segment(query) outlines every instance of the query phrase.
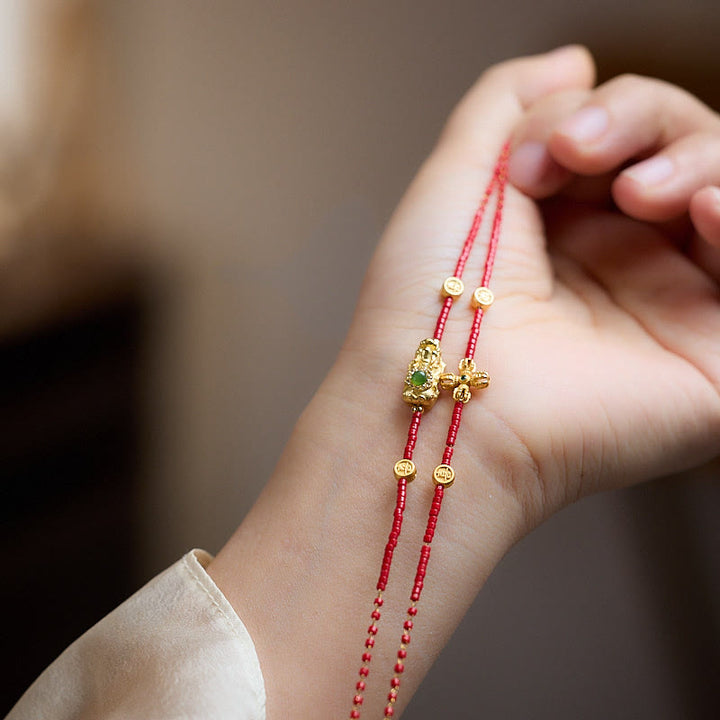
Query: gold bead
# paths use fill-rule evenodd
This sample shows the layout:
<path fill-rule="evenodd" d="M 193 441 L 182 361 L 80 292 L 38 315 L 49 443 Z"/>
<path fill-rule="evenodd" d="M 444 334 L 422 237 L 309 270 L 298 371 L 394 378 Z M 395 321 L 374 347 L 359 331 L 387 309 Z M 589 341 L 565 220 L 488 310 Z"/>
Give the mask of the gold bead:
<path fill-rule="evenodd" d="M 460 278 L 454 276 L 450 276 L 444 281 L 441 293 L 443 298 L 451 297 L 456 299 L 461 296 L 464 290 L 464 284 Z"/>
<path fill-rule="evenodd" d="M 481 371 L 474 374 L 470 383 L 472 387 L 484 388 L 488 386 L 490 379 L 489 374 L 485 371 Z"/>
<path fill-rule="evenodd" d="M 455 477 L 455 471 L 449 464 L 440 464 L 433 470 L 433 478 L 436 485 L 442 485 L 445 487 L 449 487 L 453 484 Z"/>
<path fill-rule="evenodd" d="M 480 286 L 473 293 L 471 304 L 473 308 L 481 308 L 485 310 L 494 302 L 494 294 L 489 288 Z"/>
<path fill-rule="evenodd" d="M 476 372 L 476 366 L 475 361 L 471 358 L 463 358 L 459 363 L 459 372 L 462 374 L 472 374 Z"/>
<path fill-rule="evenodd" d="M 441 388 L 447 390 L 452 390 L 455 386 L 456 378 L 453 373 L 444 373 L 440 375 L 439 382 Z"/>
<path fill-rule="evenodd" d="M 416 467 L 412 460 L 406 459 L 405 458 L 396 462 L 394 466 L 394 474 L 396 479 L 406 478 L 409 483 L 416 477 Z"/>
<path fill-rule="evenodd" d="M 467 403 L 471 398 L 471 393 L 469 388 L 467 384 L 461 384 L 453 390 L 453 399 L 457 402 Z"/>

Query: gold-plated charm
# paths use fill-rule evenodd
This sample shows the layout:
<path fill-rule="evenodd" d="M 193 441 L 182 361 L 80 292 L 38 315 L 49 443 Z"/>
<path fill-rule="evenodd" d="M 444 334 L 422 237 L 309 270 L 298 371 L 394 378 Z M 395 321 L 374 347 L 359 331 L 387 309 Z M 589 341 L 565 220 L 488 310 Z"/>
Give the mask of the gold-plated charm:
<path fill-rule="evenodd" d="M 439 394 L 439 379 L 445 368 L 445 364 L 442 359 L 439 342 L 436 338 L 429 338 L 421 341 L 413 359 L 409 365 L 402 396 L 404 401 L 415 408 L 423 410 L 431 408 L 436 401 Z"/>
<path fill-rule="evenodd" d="M 433 479 L 436 485 L 442 485 L 445 487 L 449 487 L 453 484 L 455 477 L 455 471 L 449 464 L 440 464 L 433 470 Z"/>
<path fill-rule="evenodd" d="M 459 277 L 451 276 L 444 281 L 441 293 L 443 298 L 451 297 L 455 299 L 461 296 L 464 290 L 464 283 Z"/>
<path fill-rule="evenodd" d="M 394 468 L 394 475 L 397 480 L 404 478 L 409 482 L 415 479 L 416 475 L 416 467 L 412 460 L 403 458 L 395 463 Z"/>
<path fill-rule="evenodd" d="M 487 372 L 483 371 L 477 371 L 475 363 L 471 358 L 463 358 L 459 364 L 459 371 L 457 375 L 450 373 L 443 373 L 440 377 L 440 385 L 442 389 L 452 390 L 454 400 L 458 402 L 466 403 L 472 398 L 470 388 L 484 388 L 488 386 L 489 382 L 489 376 Z"/>
<path fill-rule="evenodd" d="M 489 288 L 480 286 L 474 291 L 471 302 L 472 307 L 476 309 L 481 308 L 486 311 L 494 301 L 494 294 Z"/>

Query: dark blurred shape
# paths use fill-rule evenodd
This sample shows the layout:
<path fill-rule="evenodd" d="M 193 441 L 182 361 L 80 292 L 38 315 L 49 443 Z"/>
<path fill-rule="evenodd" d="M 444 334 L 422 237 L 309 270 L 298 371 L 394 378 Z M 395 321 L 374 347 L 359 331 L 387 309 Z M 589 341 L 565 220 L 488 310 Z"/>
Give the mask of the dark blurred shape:
<path fill-rule="evenodd" d="M 720 698 L 717 693 L 720 676 L 720 604 L 717 593 L 717 579 L 720 575 L 720 529 L 719 523 L 698 523 L 699 509 L 705 502 L 717 509 L 720 498 L 720 463 L 716 462 L 696 471 L 694 479 L 673 478 L 635 487 L 627 491 L 627 500 L 634 513 L 633 538 L 637 554 L 642 563 L 644 584 L 647 588 L 647 608 L 664 630 L 663 635 L 673 666 L 673 672 L 687 718 L 720 717 Z"/>
<path fill-rule="evenodd" d="M 3 590 L 0 596 L 0 614 L 4 619 L 0 652 L 4 658 L 0 694 L 0 714 L 4 715 L 45 666 L 79 635 L 131 593 L 137 580 L 132 570 L 137 555 L 135 494 L 138 476 L 141 397 L 138 372 L 141 355 L 144 307 L 140 285 L 131 278 L 89 267 L 85 306 L 78 304 L 84 287 L 70 286 L 64 298 L 58 293 L 44 321 L 37 314 L 0 338 L 0 543 L 4 551 Z"/>

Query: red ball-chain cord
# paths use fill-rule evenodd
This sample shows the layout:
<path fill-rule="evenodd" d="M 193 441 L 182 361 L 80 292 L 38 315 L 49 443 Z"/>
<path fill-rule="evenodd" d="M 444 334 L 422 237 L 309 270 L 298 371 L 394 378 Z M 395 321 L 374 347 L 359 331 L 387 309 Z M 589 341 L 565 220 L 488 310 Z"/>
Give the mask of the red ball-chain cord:
<path fill-rule="evenodd" d="M 382 594 L 387 586 L 394 552 L 400 536 L 407 495 L 408 478 L 400 478 L 398 482 L 396 502 L 391 529 L 387 541 L 376 588 L 378 592 L 374 602 L 360 669 L 350 719 L 360 718 L 360 709 L 364 700 L 362 693 L 366 690 L 370 664 L 381 615 L 380 608 L 383 604 Z M 454 271 L 454 277 L 461 278 L 482 222 L 488 203 L 497 185 L 498 189 L 498 203 L 496 207 L 483 277 L 483 285 L 486 285 L 492 271 L 500 228 L 509 145 L 505 145 L 473 218 Z M 413 623 L 412 618 L 418 613 L 415 603 L 419 600 L 430 555 L 430 546 L 435 530 L 445 488 L 438 484 L 435 490 L 411 598 L 413 604 L 409 608 L 400 647 L 385 711 L 385 718 L 391 718 L 394 714 L 393 706 L 397 697 Z M 450 463 L 464 403 L 457 402 L 454 409 L 442 463 Z M 410 424 L 403 458 L 411 461 L 417 440 L 419 427 L 423 414 L 422 410 L 414 410 Z M 437 320 L 434 335 L 438 341 L 442 339 L 454 298 L 448 296 L 444 301 Z M 475 315 L 468 347 L 472 346 L 473 354 L 483 312 L 479 308 Z"/>

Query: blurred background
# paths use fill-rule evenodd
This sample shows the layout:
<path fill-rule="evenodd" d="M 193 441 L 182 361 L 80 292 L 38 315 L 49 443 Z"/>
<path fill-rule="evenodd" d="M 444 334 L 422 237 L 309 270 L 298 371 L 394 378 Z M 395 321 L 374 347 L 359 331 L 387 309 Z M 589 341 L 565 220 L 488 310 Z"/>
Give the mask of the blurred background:
<path fill-rule="evenodd" d="M 597 56 L 602 80 L 626 70 L 659 76 L 684 86 L 720 108 L 720 12 L 716 0 L 658 0 L 648 3 L 555 0 L 350 2 L 227 0 L 0 0 L 0 536 L 4 551 L 0 712 L 8 710 L 32 679 L 71 641 L 156 573 L 196 545 L 216 553 L 260 492 L 298 415 L 331 364 L 344 335 L 367 262 L 384 224 L 457 99 L 489 64 L 571 42 L 585 42 Z M 518 545 L 494 574 L 408 711 L 407 718 L 712 718 L 720 716 L 720 545 L 718 465 L 686 475 L 583 501 L 560 514 Z M 295 381 L 292 393 L 278 382 L 292 348 Z"/>

